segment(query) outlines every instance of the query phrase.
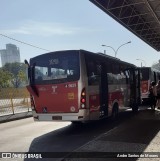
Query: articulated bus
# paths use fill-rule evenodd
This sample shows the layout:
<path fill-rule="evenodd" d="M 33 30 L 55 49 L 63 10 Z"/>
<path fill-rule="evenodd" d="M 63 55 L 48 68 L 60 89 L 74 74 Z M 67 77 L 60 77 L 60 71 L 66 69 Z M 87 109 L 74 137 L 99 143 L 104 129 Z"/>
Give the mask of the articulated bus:
<path fill-rule="evenodd" d="M 150 67 L 140 67 L 141 83 L 141 94 L 142 104 L 148 104 L 149 102 L 149 90 L 151 82 L 154 81 L 156 84 L 157 82 L 160 78 L 160 71 Z"/>
<path fill-rule="evenodd" d="M 68 50 L 64 51 L 58 51 L 44 54 L 30 59 L 30 63 L 26 62 L 29 67 L 28 71 L 29 79 L 29 84 L 26 88 L 30 91 L 33 116 L 35 121 L 62 121 L 81 122 L 85 122 L 91 120 L 97 120 L 111 116 L 116 117 L 120 111 L 130 108 L 134 111 L 137 111 L 140 103 L 140 76 L 139 69 L 135 65 L 124 62 L 116 58 L 100 53 L 94 53 L 83 50 Z"/>

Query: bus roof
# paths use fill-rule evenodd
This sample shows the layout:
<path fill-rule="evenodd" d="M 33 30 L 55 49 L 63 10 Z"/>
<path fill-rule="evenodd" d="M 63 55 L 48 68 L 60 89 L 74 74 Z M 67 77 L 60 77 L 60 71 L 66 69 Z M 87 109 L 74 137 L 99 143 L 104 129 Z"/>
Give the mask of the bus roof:
<path fill-rule="evenodd" d="M 80 52 L 88 54 L 96 55 L 100 55 L 99 56 L 114 60 L 115 61 L 120 62 L 124 64 L 129 65 L 133 67 L 136 67 L 136 65 L 126 62 L 112 56 L 108 55 L 107 55 L 103 53 L 98 52 L 98 53 L 88 51 L 86 50 L 80 49 L 78 50 L 63 50 L 50 52 L 39 55 L 30 59 L 30 61 L 40 58 L 44 56 L 49 55 L 54 53 L 58 53 L 57 54 L 61 52 L 69 53 L 74 52 Z"/>
<path fill-rule="evenodd" d="M 153 71 L 158 72 L 160 73 L 160 70 L 157 69 L 152 67 L 139 67 L 142 69 L 149 69 Z"/>
<path fill-rule="evenodd" d="M 82 50 L 79 50 L 87 53 L 101 56 L 107 58 L 111 59 L 115 61 L 120 62 L 124 64 L 129 65 L 134 67 L 138 67 L 136 65 L 123 61 L 115 57 L 108 55 L 107 55 L 103 53 L 99 53 L 101 52 L 96 53 L 84 50 L 80 49 Z"/>

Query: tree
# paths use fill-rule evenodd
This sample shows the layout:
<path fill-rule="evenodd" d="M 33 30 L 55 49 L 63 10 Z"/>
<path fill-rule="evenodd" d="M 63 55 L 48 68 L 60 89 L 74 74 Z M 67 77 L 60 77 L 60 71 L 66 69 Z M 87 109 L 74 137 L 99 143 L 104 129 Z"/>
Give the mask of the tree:
<path fill-rule="evenodd" d="M 10 72 L 6 71 L 4 71 L 1 67 L 0 70 L 0 88 L 5 88 L 10 86 L 10 81 L 12 77 L 12 74 Z"/>
<path fill-rule="evenodd" d="M 160 59 L 158 63 L 154 63 L 152 66 L 152 68 L 159 70 L 160 70 Z"/>
<path fill-rule="evenodd" d="M 21 85 L 27 82 L 26 69 L 26 65 L 24 63 L 20 63 L 16 62 L 14 63 L 9 63 L 5 64 L 5 67 L 4 65 L 3 70 L 10 73 L 11 75 L 11 80 L 10 80 L 13 86 L 16 88 L 20 87 Z"/>

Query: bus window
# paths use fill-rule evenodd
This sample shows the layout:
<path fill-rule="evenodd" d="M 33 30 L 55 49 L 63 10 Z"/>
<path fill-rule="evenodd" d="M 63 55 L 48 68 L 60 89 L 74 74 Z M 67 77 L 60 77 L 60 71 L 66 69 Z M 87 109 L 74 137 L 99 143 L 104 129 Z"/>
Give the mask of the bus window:
<path fill-rule="evenodd" d="M 94 61 L 89 61 L 91 62 L 87 62 L 87 68 L 88 82 L 89 85 L 98 85 L 100 80 L 101 72 L 101 66 L 98 62 Z"/>
<path fill-rule="evenodd" d="M 108 81 L 108 82 L 109 85 L 113 84 L 113 77 L 112 73 L 107 73 Z"/>
<path fill-rule="evenodd" d="M 32 59 L 32 60 L 31 64 L 33 62 L 36 64 L 34 68 L 34 83 L 37 84 L 46 84 L 51 83 L 53 84 L 58 82 L 59 83 L 63 82 L 74 81 L 79 80 L 80 74 L 79 59 L 79 55 L 75 53 L 71 53 L 67 54 L 59 53 L 60 54 L 50 55 L 46 55 L 46 56 L 41 58 L 41 59 L 36 58 Z"/>
<path fill-rule="evenodd" d="M 112 70 L 113 74 L 119 74 L 120 72 L 119 64 L 114 64 L 113 67 L 113 72 Z"/>
<path fill-rule="evenodd" d="M 121 77 L 121 84 L 126 84 L 126 74 L 125 76 L 124 72 L 121 71 L 120 73 Z"/>
<path fill-rule="evenodd" d="M 129 71 L 125 71 L 126 78 L 129 79 Z"/>
<path fill-rule="evenodd" d="M 35 69 L 35 79 L 40 81 L 44 79 L 48 74 L 47 75 L 48 71 L 48 68 L 44 67 L 42 67 L 36 66 Z"/>

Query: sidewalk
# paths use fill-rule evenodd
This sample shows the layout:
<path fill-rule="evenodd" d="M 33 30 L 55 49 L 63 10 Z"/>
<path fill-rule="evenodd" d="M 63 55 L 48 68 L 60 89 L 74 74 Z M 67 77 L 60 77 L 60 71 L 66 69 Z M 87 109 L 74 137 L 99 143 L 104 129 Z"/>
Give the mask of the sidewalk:
<path fill-rule="evenodd" d="M 95 157 L 87 158 L 74 158 L 71 153 L 68 158 L 63 159 L 63 161 L 118 161 L 129 161 L 158 161 L 160 160 L 160 110 L 156 109 L 156 111 L 153 111 L 149 109 L 145 111 L 141 111 L 127 122 L 125 122 L 121 124 L 113 129 L 105 133 L 93 140 L 84 145 L 75 151 L 77 153 L 78 151 L 80 156 L 84 151 L 84 155 L 88 155 L 88 153 L 94 156 L 96 156 Z M 96 153 L 99 157 L 102 154 L 102 156 L 110 155 L 111 157 L 107 158 L 107 157 L 102 158 L 104 157 L 97 158 Z M 127 156 L 131 156 L 131 154 L 134 154 L 141 157 L 129 157 Z M 143 155 L 140 156 L 141 153 L 145 153 L 145 157 L 143 158 L 142 159 Z M 154 158 L 150 157 L 147 156 L 151 156 L 155 155 L 155 157 Z M 119 154 L 123 155 L 120 157 L 114 157 L 116 156 L 121 155 Z M 113 154 L 114 156 L 113 158 L 112 156 Z M 155 158 L 158 156 L 159 158 Z"/>
<path fill-rule="evenodd" d="M 10 121 L 21 119 L 29 117 L 32 117 L 32 111 L 27 112 L 29 111 L 25 112 L 24 112 L 12 114 L 0 116 L 0 123 L 4 123 Z"/>

